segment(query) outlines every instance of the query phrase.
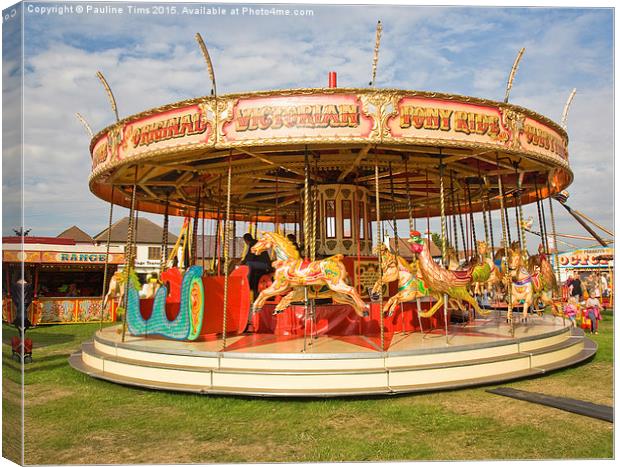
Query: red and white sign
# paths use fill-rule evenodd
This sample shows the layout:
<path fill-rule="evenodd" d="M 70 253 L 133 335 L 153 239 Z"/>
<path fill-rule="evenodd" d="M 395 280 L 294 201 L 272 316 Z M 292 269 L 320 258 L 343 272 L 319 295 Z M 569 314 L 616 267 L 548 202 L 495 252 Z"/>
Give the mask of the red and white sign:
<path fill-rule="evenodd" d="M 342 137 L 347 138 L 368 138 L 373 127 L 374 119 L 363 112 L 359 98 L 353 94 L 320 94 L 310 95 L 242 98 L 234 106 L 230 118 L 222 127 L 225 142 L 289 138 L 293 139 Z"/>

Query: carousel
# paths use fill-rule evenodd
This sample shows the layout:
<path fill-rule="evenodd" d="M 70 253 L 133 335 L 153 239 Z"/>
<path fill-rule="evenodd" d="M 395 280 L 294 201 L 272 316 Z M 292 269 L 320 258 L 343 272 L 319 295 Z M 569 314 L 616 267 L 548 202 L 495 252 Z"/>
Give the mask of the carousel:
<path fill-rule="evenodd" d="M 152 293 L 143 296 L 131 264 L 135 232 L 128 229 L 125 269 L 106 282 L 107 298 L 118 300 L 122 323 L 101 329 L 69 359 L 74 368 L 91 376 L 123 384 L 174 391 L 265 396 L 334 396 L 425 391 L 470 386 L 538 375 L 589 359 L 597 347 L 564 317 L 548 240 L 556 232 L 551 198 L 572 182 L 566 129 L 543 116 L 507 101 L 521 51 L 511 72 L 504 102 L 449 94 L 374 87 L 381 28 L 379 23 L 369 88 L 338 88 L 335 73 L 330 71 L 326 88 L 280 90 L 219 95 L 208 50 L 198 34 L 197 39 L 207 63 L 212 83 L 210 95 L 167 105 L 120 119 L 110 87 L 99 72 L 118 121 L 92 136 L 90 190 L 110 205 L 110 224 L 114 206 L 125 206 L 134 220 L 140 212 L 161 213 L 164 233 L 160 275 L 152 281 Z M 536 203 L 541 242 L 528 254 L 522 205 Z M 211 261 L 197 260 L 200 227 L 204 237 L 205 223 L 217 236 Z M 230 246 L 239 231 L 249 233 L 244 264 L 232 265 Z M 170 215 L 186 218 L 170 256 L 167 235 Z M 270 254 L 267 274 L 251 284 L 261 253 Z M 436 247 L 430 237 L 430 218 L 440 218 L 441 231 Z M 501 221 L 501 231 L 493 230 L 493 216 Z M 432 246 L 442 251 L 438 261 L 431 253 Z"/>

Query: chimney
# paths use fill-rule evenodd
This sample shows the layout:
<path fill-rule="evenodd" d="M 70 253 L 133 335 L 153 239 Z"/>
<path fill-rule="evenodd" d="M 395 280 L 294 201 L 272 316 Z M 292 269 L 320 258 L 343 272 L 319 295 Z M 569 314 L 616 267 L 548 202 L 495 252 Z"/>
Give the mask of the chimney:
<path fill-rule="evenodd" d="M 337 86 L 337 76 L 336 72 L 332 71 L 331 70 L 328 74 L 328 87 L 331 88 L 336 88 Z"/>

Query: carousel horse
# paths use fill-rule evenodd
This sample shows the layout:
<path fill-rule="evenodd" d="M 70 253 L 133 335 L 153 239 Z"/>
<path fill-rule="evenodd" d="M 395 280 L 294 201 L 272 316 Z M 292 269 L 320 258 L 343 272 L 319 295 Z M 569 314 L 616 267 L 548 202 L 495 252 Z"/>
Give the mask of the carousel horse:
<path fill-rule="evenodd" d="M 472 269 L 461 271 L 455 271 L 444 268 L 435 262 L 429 252 L 428 246 L 418 231 L 411 231 L 411 237 L 408 241 L 411 245 L 411 249 L 418 260 L 418 270 L 423 281 L 430 293 L 437 301 L 428 311 L 420 314 L 423 317 L 431 317 L 444 303 L 443 294 L 447 295 L 450 299 L 454 299 L 462 312 L 466 311 L 462 303 L 463 301 L 468 303 L 473 307 L 475 311 L 483 315 L 490 314 L 481 309 L 474 297 L 468 292 L 468 287 L 472 281 Z"/>
<path fill-rule="evenodd" d="M 326 285 L 307 286 L 307 297 L 306 294 L 305 287 L 296 287 L 282 298 L 274 310 L 273 314 L 275 315 L 283 312 L 292 302 L 303 302 L 307 299 L 312 300 L 324 299 L 331 298 L 334 303 L 350 305 L 355 308 L 356 304 L 354 300 L 350 296 L 343 293 L 337 293 L 332 290 Z"/>
<path fill-rule="evenodd" d="M 533 273 L 540 271 L 544 287 L 544 291 L 550 293 L 551 297 L 558 291 L 557 279 L 552 266 L 545 253 L 543 245 L 539 243 L 538 254 L 530 257 L 528 261 L 528 270 Z M 550 304 L 544 301 L 540 293 L 537 293 L 534 298 L 534 305 L 540 300 L 545 305 Z M 557 306 L 556 301 L 553 301 L 552 311 L 556 316 L 561 311 Z M 538 314 L 542 314 L 541 310 Z"/>
<path fill-rule="evenodd" d="M 511 307 L 522 302 L 523 310 L 522 321 L 527 323 L 527 317 L 529 309 L 537 298 L 546 306 L 551 306 L 554 314 L 559 313 L 550 293 L 549 285 L 539 270 L 532 273 L 528 270 L 522 252 L 520 248 L 516 247 L 508 249 L 508 264 L 511 281 Z M 512 318 L 511 314 L 507 318 L 510 322 Z"/>
<path fill-rule="evenodd" d="M 474 266 L 476 262 L 476 258 L 472 258 L 463 260 L 459 260 L 458 255 L 456 249 L 452 246 L 448 246 L 447 251 L 448 269 L 453 270 L 461 271 L 469 269 Z"/>
<path fill-rule="evenodd" d="M 253 253 L 258 254 L 270 249 L 274 250 L 277 259 L 271 264 L 275 270 L 273 283 L 266 289 L 260 292 L 252 307 L 252 311 L 257 311 L 261 309 L 268 298 L 290 291 L 284 298 L 279 305 L 281 311 L 300 294 L 300 292 L 291 289 L 309 286 L 327 286 L 334 294 L 333 298 L 340 303 L 349 303 L 358 315 L 364 317 L 369 315 L 368 306 L 363 301 L 355 288 L 347 284 L 346 280 L 348 276 L 342 260 L 343 255 L 336 255 L 322 260 L 312 261 L 302 259 L 298 250 L 291 241 L 284 236 L 276 232 L 262 232 L 262 236 L 252 248 Z M 305 294 L 302 288 L 301 294 Z"/>
<path fill-rule="evenodd" d="M 105 295 L 103 305 L 104 310 L 110 298 L 113 300 L 117 299 L 117 303 L 119 304 L 123 303 L 124 293 L 125 295 L 125 289 L 124 285 L 125 279 L 124 274 L 120 271 L 116 271 L 112 276 L 110 280 L 109 285 L 108 291 Z"/>
<path fill-rule="evenodd" d="M 528 261 L 528 267 L 529 271 L 535 271 L 538 269 L 544 279 L 546 284 L 552 292 L 557 290 L 558 286 L 556 277 L 552 266 L 544 252 L 544 248 L 542 244 L 539 244 L 538 250 L 538 254 L 530 257 Z"/>
<path fill-rule="evenodd" d="M 376 281 L 371 292 L 373 295 L 379 292 L 382 284 L 389 283 L 398 280 L 398 292 L 387 301 L 383 308 L 383 311 L 386 317 L 392 316 L 398 305 L 403 302 L 408 302 L 424 296 L 427 291 L 422 281 L 417 276 L 417 270 L 414 263 L 409 264 L 404 258 L 389 251 L 389 249 L 385 244 L 381 243 L 372 251 L 380 255 L 382 275 L 381 279 Z"/>
<path fill-rule="evenodd" d="M 478 254 L 477 262 L 472 273 L 472 282 L 474 286 L 473 295 L 480 295 L 484 292 L 488 292 L 490 288 L 492 288 L 501 282 L 501 273 L 491 257 L 487 243 L 481 239 L 476 242 Z"/>

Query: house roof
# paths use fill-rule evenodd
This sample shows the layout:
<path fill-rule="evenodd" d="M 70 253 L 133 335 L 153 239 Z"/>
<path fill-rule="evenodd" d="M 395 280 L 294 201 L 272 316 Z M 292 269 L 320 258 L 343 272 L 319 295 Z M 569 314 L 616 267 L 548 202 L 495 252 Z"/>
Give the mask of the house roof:
<path fill-rule="evenodd" d="M 8 236 L 6 237 L 2 237 L 2 243 L 11 244 L 18 244 L 22 243 L 27 244 L 39 244 L 62 245 L 74 245 L 76 244 L 75 240 L 66 238 L 51 237 L 23 236 L 25 237 L 17 236 Z"/>
<path fill-rule="evenodd" d="M 163 228 L 146 218 L 138 217 L 136 244 L 153 244 L 160 245 L 162 241 Z M 111 232 L 110 243 L 126 243 L 127 239 L 127 233 L 129 222 L 129 217 L 124 217 L 113 224 L 111 228 Z M 107 242 L 108 228 L 94 236 L 95 242 Z M 168 245 L 173 244 L 177 241 L 177 236 L 169 232 L 168 235 Z"/>
<path fill-rule="evenodd" d="M 57 238 L 62 238 L 75 240 L 75 242 L 80 243 L 94 243 L 94 239 L 89 235 L 85 232 L 79 228 L 77 226 L 73 225 L 58 235 Z"/>

